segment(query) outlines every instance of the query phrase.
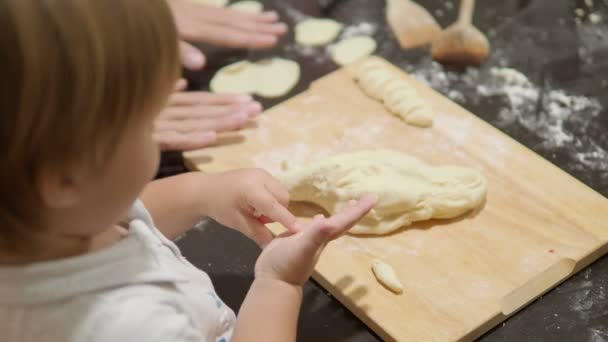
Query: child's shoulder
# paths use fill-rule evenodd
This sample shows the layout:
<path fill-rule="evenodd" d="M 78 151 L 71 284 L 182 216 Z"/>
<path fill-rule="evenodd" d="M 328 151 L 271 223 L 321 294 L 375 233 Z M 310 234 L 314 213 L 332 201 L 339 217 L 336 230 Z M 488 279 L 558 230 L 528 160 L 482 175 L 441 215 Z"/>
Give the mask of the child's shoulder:
<path fill-rule="evenodd" d="M 87 317 L 77 330 L 77 336 L 73 341 L 114 341 L 118 342 L 125 341 L 195 341 L 199 342 L 204 340 L 199 326 L 192 320 L 191 309 L 180 293 L 168 286 L 149 284 L 137 284 L 110 291 L 106 291 L 102 294 L 95 295 L 85 301 Z"/>
<path fill-rule="evenodd" d="M 201 330 L 191 318 L 187 303 L 181 295 L 169 287 L 147 284 L 139 284 L 115 288 L 67 298 L 57 301 L 32 303 L 21 305 L 0 306 L 0 330 L 12 341 L 11 335 L 22 341 L 72 342 L 81 341 L 101 342 L 106 341 L 120 342 L 125 341 L 173 341 L 177 342 L 188 341 L 204 341 Z"/>

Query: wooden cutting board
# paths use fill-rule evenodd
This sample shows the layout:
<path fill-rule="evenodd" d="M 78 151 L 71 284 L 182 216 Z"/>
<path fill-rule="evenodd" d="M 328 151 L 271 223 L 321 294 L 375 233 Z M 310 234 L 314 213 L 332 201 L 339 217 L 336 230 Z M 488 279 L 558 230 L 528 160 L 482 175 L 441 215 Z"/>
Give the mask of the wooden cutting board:
<path fill-rule="evenodd" d="M 435 165 L 455 164 L 479 169 L 488 179 L 488 194 L 484 207 L 458 219 L 426 221 L 388 236 L 378 237 L 344 236 L 328 245 L 312 276 L 385 340 L 402 341 L 449 341 L 474 339 L 537 297 L 584 267 L 608 251 L 608 200 L 512 139 L 423 84 L 391 65 L 394 70 L 402 75 L 434 109 L 436 116 L 433 128 L 423 129 L 409 126 L 387 112 L 381 104 L 367 97 L 352 80 L 353 66 L 336 71 L 314 82 L 308 90 L 272 108 L 259 118 L 255 126 L 224 137 L 218 146 L 186 153 L 186 162 L 194 168 L 210 172 L 246 167 L 260 167 L 277 173 L 287 160 L 292 167 L 337 153 L 365 149 L 388 148 L 406 152 Z M 377 283 L 370 269 L 372 258 L 379 258 L 392 265 L 404 285 L 404 293 L 397 296 Z"/>

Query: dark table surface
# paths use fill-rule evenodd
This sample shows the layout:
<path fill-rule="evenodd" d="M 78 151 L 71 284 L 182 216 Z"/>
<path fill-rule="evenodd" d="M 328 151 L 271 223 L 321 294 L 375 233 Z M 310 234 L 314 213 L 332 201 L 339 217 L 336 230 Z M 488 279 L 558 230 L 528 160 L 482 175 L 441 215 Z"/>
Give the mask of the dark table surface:
<path fill-rule="evenodd" d="M 596 100 L 600 110 L 590 115 L 571 115 L 560 123 L 560 132 L 568 136 L 565 143 L 550 136 L 542 121 L 534 121 L 548 110 L 542 106 L 522 109 L 518 107 L 517 120 L 503 120 L 499 114 L 505 98 L 481 96 L 470 83 L 459 77 L 461 71 L 447 71 L 455 75 L 450 83 L 437 86 L 441 92 L 456 90 L 461 94 L 456 100 L 463 106 L 605 196 L 608 192 L 608 43 L 608 0 L 580 1 L 538 0 L 486 0 L 478 2 L 474 23 L 489 36 L 494 51 L 480 72 L 494 66 L 508 66 L 523 72 L 542 89 L 560 89 L 571 94 L 588 96 Z M 481 341 L 608 341 L 608 257 L 603 257 L 480 338 Z M 255 244 L 233 231 L 213 222 L 207 222 L 188 233 L 178 242 L 186 257 L 211 276 L 219 294 L 230 307 L 237 311 L 252 280 L 253 266 L 259 250 Z M 383 21 L 384 0 L 321 0 L 322 15 L 336 19 L 348 25 L 365 29 L 373 26 L 372 34 L 378 43 L 377 53 L 410 72 L 426 68 L 427 77 L 438 70 L 429 60 L 427 47 L 402 52 Z M 298 341 L 376 341 L 380 339 L 313 280 L 305 285 L 305 296 L 300 318 Z M 266 107 L 271 106 L 305 89 L 310 82 L 336 68 L 322 48 L 314 51 L 298 49 L 290 33 L 278 47 L 266 52 L 229 51 L 203 46 L 212 62 L 204 72 L 187 74 L 193 89 L 204 89 L 214 69 L 240 58 L 260 58 L 266 55 L 279 55 L 296 60 L 303 66 L 301 83 L 285 98 L 263 102 Z M 457 1 L 417 1 L 430 10 L 444 28 L 456 18 Z M 292 23 L 302 18 L 297 9 L 305 10 L 307 0 L 275 1 L 265 1 L 266 7 L 278 10 L 287 22 Z M 163 174 L 172 174 L 181 171 L 180 158 L 175 155 L 164 155 Z M 597 13 L 602 20 L 594 24 L 588 13 Z M 578 15 L 574 13 L 577 7 L 584 11 Z"/>

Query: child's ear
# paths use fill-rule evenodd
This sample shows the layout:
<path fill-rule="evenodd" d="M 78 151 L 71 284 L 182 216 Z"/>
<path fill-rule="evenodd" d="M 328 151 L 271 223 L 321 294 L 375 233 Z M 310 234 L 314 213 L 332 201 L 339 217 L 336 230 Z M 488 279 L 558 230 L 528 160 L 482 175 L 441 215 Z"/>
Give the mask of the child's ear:
<path fill-rule="evenodd" d="M 62 209 L 74 206 L 81 200 L 83 173 L 76 168 L 68 168 L 61 170 L 52 170 L 48 168 L 40 173 L 38 181 L 39 185 L 41 199 L 46 207 L 52 209 Z"/>

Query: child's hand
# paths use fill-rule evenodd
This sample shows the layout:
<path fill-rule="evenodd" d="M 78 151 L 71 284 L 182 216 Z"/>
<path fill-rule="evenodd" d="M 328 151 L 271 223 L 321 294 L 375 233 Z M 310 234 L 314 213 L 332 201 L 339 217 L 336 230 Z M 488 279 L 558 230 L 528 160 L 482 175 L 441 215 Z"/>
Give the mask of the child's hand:
<path fill-rule="evenodd" d="M 328 218 L 318 215 L 308 225 L 296 226 L 297 233 L 287 232 L 279 236 L 266 246 L 256 263 L 255 270 L 256 279 L 269 279 L 282 281 L 297 286 L 302 286 L 310 276 L 321 252 L 327 243 L 343 234 L 374 207 L 377 201 L 375 196 L 368 195 L 363 197 L 358 201 L 352 201 L 340 212 Z"/>
<path fill-rule="evenodd" d="M 264 170 L 258 169 L 242 169 L 223 173 L 212 176 L 210 187 L 203 190 L 209 192 L 212 203 L 208 203 L 208 215 L 222 224 L 240 231 L 263 247 L 267 245 L 273 238 L 272 234 L 263 224 L 277 221 L 290 231 L 295 231 L 296 218 L 288 211 L 289 193 L 281 183 Z"/>

